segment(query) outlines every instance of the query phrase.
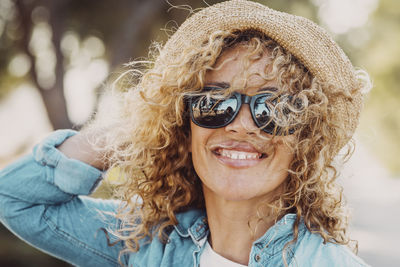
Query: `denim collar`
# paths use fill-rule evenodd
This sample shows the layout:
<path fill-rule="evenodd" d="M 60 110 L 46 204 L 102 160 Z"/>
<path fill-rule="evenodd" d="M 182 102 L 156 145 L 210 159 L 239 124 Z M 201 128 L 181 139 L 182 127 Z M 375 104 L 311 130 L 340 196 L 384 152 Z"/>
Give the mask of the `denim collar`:
<path fill-rule="evenodd" d="M 266 233 L 253 243 L 253 247 L 255 247 L 262 251 L 266 258 L 271 258 L 277 255 L 281 255 L 284 250 L 287 254 L 286 257 L 288 259 L 292 257 L 291 252 L 295 249 L 292 247 L 297 245 L 291 243 L 286 251 L 284 248 L 293 239 L 294 235 L 293 228 L 295 221 L 297 217 L 296 214 L 289 213 L 284 216 L 279 220 L 270 228 L 266 232 Z M 303 220 L 301 218 L 299 225 L 298 234 L 299 232 L 299 237 L 303 236 L 306 230 L 306 227 Z"/>
<path fill-rule="evenodd" d="M 194 240 L 193 241 L 197 242 L 203 238 L 208 234 L 209 230 L 206 215 L 206 211 L 198 209 L 194 209 L 181 213 L 177 213 L 176 217 L 178 221 L 178 224 L 174 226 L 179 235 L 183 237 L 187 237 L 191 236 Z"/>
<path fill-rule="evenodd" d="M 271 227 L 268 229 L 266 233 L 253 243 L 255 244 L 260 243 L 265 246 L 273 240 L 278 238 L 290 236 L 293 232 L 293 226 L 296 219 L 296 214 L 290 213 L 285 215 L 279 220 Z M 301 219 L 301 222 L 299 226 L 299 231 L 303 231 L 304 225 Z"/>

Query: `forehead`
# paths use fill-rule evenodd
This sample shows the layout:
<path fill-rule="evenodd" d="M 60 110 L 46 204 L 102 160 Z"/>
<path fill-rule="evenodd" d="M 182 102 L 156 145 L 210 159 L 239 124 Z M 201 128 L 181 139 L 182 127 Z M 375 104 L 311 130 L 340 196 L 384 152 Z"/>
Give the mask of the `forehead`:
<path fill-rule="evenodd" d="M 265 76 L 268 72 L 270 68 L 271 56 L 270 52 L 266 50 L 263 51 L 261 55 L 253 55 L 245 45 L 239 45 L 235 47 L 225 50 L 217 60 L 213 70 L 207 71 L 205 79 L 206 84 L 221 83 L 225 83 L 234 89 L 257 89 L 263 86 L 276 84 L 274 80 L 266 80 Z"/>

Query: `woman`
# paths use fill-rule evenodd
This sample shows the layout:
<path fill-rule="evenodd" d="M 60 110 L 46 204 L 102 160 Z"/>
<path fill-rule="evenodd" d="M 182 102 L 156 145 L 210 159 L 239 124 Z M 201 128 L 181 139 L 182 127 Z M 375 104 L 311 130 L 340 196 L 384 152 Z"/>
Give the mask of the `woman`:
<path fill-rule="evenodd" d="M 112 126 L 100 127 L 101 118 L 81 133 L 66 130 L 53 133 L 34 149 L 33 153 L 3 170 L 0 175 L 1 221 L 24 240 L 53 255 L 79 266 L 226 266 L 368 266 L 348 249 L 347 220 L 340 187 L 335 183 L 336 169 L 332 163 L 339 150 L 348 143 L 356 127 L 362 102 L 361 92 L 369 88 L 368 77 L 364 72 L 356 71 L 343 52 L 321 28 L 306 19 L 275 11 L 257 3 L 241 0 L 234 0 L 221 3 L 204 9 L 190 17 L 167 42 L 149 69 L 139 76 L 138 83 L 118 95 L 120 111 Z M 101 180 L 103 170 L 116 167 L 120 170 L 123 182 L 118 188 L 118 201 L 92 199 L 84 196 L 90 194 Z"/>

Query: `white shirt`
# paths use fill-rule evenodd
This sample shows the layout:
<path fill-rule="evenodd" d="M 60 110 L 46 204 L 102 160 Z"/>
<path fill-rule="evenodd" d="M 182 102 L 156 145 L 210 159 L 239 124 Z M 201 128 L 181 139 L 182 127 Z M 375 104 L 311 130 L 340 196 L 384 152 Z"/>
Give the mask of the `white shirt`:
<path fill-rule="evenodd" d="M 200 256 L 200 267 L 247 267 L 247 265 L 242 265 L 235 262 L 229 260 L 220 255 L 213 250 L 208 241 L 207 241 L 205 245 L 205 247 L 201 255 Z"/>

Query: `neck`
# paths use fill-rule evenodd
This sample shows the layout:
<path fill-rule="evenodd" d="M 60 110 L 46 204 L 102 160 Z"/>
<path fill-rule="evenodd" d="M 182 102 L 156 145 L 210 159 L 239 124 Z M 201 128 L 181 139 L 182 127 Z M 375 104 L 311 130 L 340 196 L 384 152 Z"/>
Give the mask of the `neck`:
<path fill-rule="evenodd" d="M 261 209 L 256 209 L 261 200 L 232 201 L 220 198 L 212 194 L 205 193 L 205 199 L 208 221 L 210 229 L 210 237 L 209 241 L 214 251 L 224 257 L 230 260 L 248 266 L 249 256 L 253 242 L 262 236 L 275 222 L 275 218 L 270 215 L 270 210 L 265 208 Z"/>

